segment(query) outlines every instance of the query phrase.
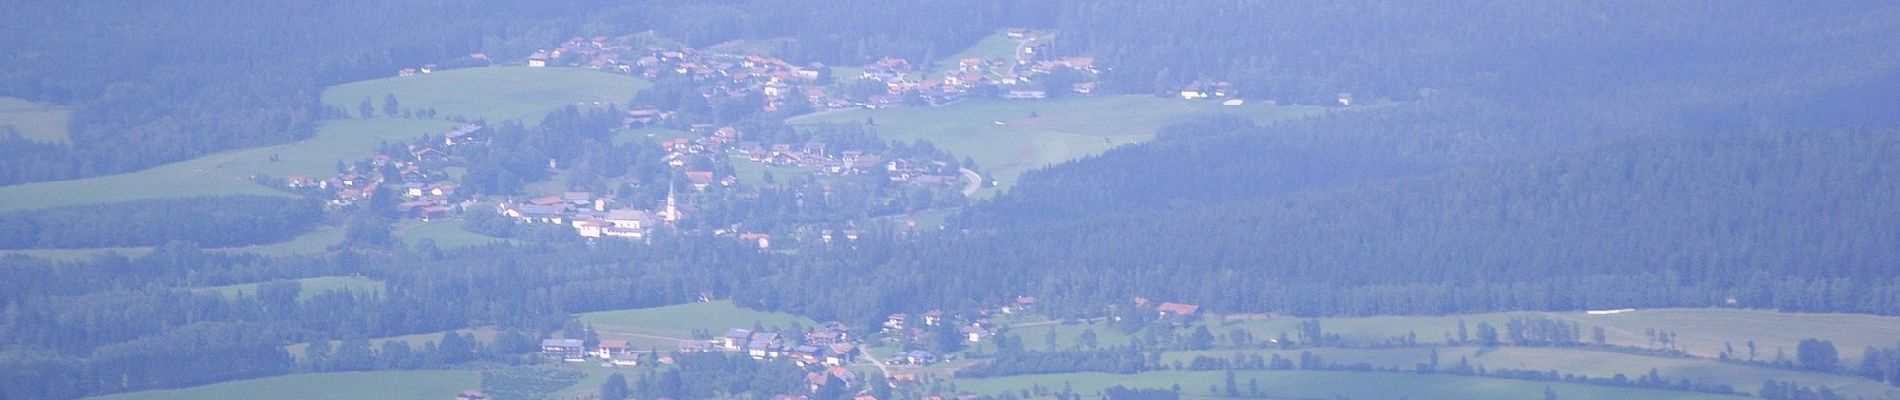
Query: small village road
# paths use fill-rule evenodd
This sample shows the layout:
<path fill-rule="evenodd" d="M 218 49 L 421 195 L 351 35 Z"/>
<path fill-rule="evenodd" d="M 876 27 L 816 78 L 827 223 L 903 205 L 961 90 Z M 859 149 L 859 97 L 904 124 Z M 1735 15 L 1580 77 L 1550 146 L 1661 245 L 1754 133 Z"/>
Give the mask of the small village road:
<path fill-rule="evenodd" d="M 978 191 L 982 188 L 983 177 L 974 171 L 966 168 L 960 168 L 961 174 L 969 181 L 961 191 L 967 197 L 973 196 Z"/>

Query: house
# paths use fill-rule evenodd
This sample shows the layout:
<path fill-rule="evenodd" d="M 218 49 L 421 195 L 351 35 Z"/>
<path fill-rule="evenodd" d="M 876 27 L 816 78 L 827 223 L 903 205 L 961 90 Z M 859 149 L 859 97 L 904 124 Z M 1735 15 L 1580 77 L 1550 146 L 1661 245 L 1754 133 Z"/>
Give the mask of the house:
<path fill-rule="evenodd" d="M 941 321 L 942 311 L 934 309 L 924 313 L 924 324 L 927 326 L 935 326 Z"/>
<path fill-rule="evenodd" d="M 1352 93 L 1342 92 L 1337 95 L 1337 101 L 1340 106 L 1350 106 L 1352 101 Z"/>
<path fill-rule="evenodd" d="M 481 138 L 478 134 L 483 128 L 482 126 L 470 124 L 459 127 L 456 129 L 444 134 L 444 145 L 452 147 L 458 145 L 465 145 L 478 142 Z"/>
<path fill-rule="evenodd" d="M 1161 317 L 1166 317 L 1170 315 L 1189 316 L 1197 315 L 1199 309 L 1198 305 L 1180 303 L 1164 302 L 1156 308 Z"/>
<path fill-rule="evenodd" d="M 611 364 L 617 366 L 638 366 L 640 355 L 635 352 L 624 352 L 616 354 L 611 359 Z"/>
<path fill-rule="evenodd" d="M 542 353 L 547 356 L 573 362 L 583 361 L 586 354 L 583 345 L 583 341 L 578 339 L 546 339 L 542 341 Z"/>
<path fill-rule="evenodd" d="M 894 313 L 896 314 L 891 314 L 883 324 L 883 326 L 887 331 L 896 330 L 902 330 L 904 327 L 907 314 L 901 313 Z"/>
<path fill-rule="evenodd" d="M 828 365 L 839 366 L 849 364 L 855 362 L 858 351 L 856 345 L 848 343 L 836 343 L 829 346 L 829 350 L 824 357 L 824 363 Z"/>
<path fill-rule="evenodd" d="M 1010 303 L 1004 305 L 1000 311 L 1005 314 L 1010 314 L 1027 311 L 1034 306 L 1037 298 L 1032 296 L 1021 296 L 1019 295 Z"/>
<path fill-rule="evenodd" d="M 989 333 L 986 330 L 979 326 L 969 326 L 961 329 L 961 331 L 964 335 L 967 341 L 974 343 L 979 342 Z"/>
<path fill-rule="evenodd" d="M 609 211 L 604 221 L 615 228 L 620 228 L 638 230 L 647 228 L 652 223 L 653 215 L 643 211 L 623 208 Z"/>
<path fill-rule="evenodd" d="M 713 180 L 713 171 L 687 171 L 685 174 L 695 190 L 704 190 L 710 185 Z"/>
<path fill-rule="evenodd" d="M 478 390 L 471 389 L 469 390 L 465 390 L 457 394 L 455 398 L 457 400 L 485 400 L 489 399 L 489 396 Z"/>
<path fill-rule="evenodd" d="M 747 354 L 755 359 L 775 358 L 780 355 L 780 340 L 776 333 L 769 333 L 759 332 L 753 334 L 747 346 Z"/>
<path fill-rule="evenodd" d="M 1180 90 L 1179 95 L 1184 99 L 1191 100 L 1208 98 L 1210 95 L 1203 86 L 1201 82 L 1195 82 L 1190 84 Z"/>
<path fill-rule="evenodd" d="M 756 244 L 760 250 L 769 250 L 771 237 L 769 234 L 759 233 L 741 233 L 738 237 L 740 241 Z"/>
<path fill-rule="evenodd" d="M 734 328 L 729 330 L 722 339 L 722 344 L 725 349 L 733 351 L 738 351 L 744 349 L 749 342 L 752 335 L 751 330 Z"/>
<path fill-rule="evenodd" d="M 825 348 L 812 345 L 801 345 L 793 348 L 791 357 L 796 364 L 800 366 L 806 366 L 815 365 L 821 363 L 825 354 Z"/>
<path fill-rule="evenodd" d="M 604 339 L 599 341 L 594 354 L 596 357 L 604 359 L 612 359 L 619 355 L 629 353 L 629 346 L 628 341 L 616 339 Z"/>
<path fill-rule="evenodd" d="M 549 54 L 543 51 L 537 51 L 528 58 L 528 67 L 545 67 L 550 59 Z"/>
<path fill-rule="evenodd" d="M 932 353 L 920 350 L 915 350 L 903 354 L 903 361 L 906 363 L 916 365 L 926 365 L 935 363 L 937 361 L 937 357 Z"/>

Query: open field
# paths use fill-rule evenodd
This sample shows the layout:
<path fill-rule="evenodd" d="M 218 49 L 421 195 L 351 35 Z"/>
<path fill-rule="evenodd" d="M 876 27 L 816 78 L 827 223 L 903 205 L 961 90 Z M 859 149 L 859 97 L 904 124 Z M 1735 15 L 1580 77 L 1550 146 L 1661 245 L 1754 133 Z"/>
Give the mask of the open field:
<path fill-rule="evenodd" d="M 376 117 L 325 121 L 311 139 L 288 144 L 228 151 L 130 173 L 73 180 L 34 183 L 0 187 L 0 211 L 28 210 L 75 204 L 100 204 L 144 199 L 243 194 L 288 195 L 281 191 L 255 184 L 249 177 L 259 173 L 280 178 L 297 174 L 316 177 L 334 175 L 336 162 L 366 159 L 381 142 L 411 141 L 425 134 L 438 134 L 459 125 L 445 120 Z M 371 96 L 379 108 L 383 94 L 394 93 L 404 108 L 434 107 L 443 119 L 458 115 L 498 122 L 509 119 L 536 121 L 546 112 L 568 105 L 622 101 L 649 84 L 636 78 L 581 69 L 496 67 L 444 71 L 424 76 L 379 79 L 334 86 L 324 93 L 325 103 L 354 112 L 360 97 Z"/>
<path fill-rule="evenodd" d="M 1864 315 L 1787 313 L 1759 310 L 1719 309 L 1655 309 L 1605 315 L 1588 315 L 1582 312 L 1517 312 L 1435 317 L 1425 316 L 1347 318 L 1321 318 L 1322 326 L 1328 334 L 1337 334 L 1347 341 L 1378 341 L 1415 332 L 1420 342 L 1442 342 L 1449 334 L 1456 335 L 1458 320 L 1463 319 L 1473 333 L 1478 322 L 1485 322 L 1501 329 L 1511 317 L 1540 316 L 1577 323 L 1587 338 L 1594 326 L 1605 327 L 1607 344 L 1645 348 L 1654 347 L 1644 331 L 1651 328 L 1673 332 L 1686 352 L 1701 357 L 1715 358 L 1731 343 L 1740 358 L 1746 358 L 1746 342 L 1756 341 L 1759 359 L 1771 359 L 1778 348 L 1792 357 L 1799 340 L 1814 338 L 1832 341 L 1840 351 L 1844 364 L 1857 362 L 1862 349 L 1869 346 L 1892 347 L 1900 338 L 1900 318 Z M 1274 318 L 1227 324 L 1247 328 L 1257 337 L 1272 338 L 1283 332 L 1294 333 L 1299 318 Z M 1224 332 L 1230 328 L 1210 326 L 1216 332 Z"/>
<path fill-rule="evenodd" d="M 407 400 L 430 400 L 451 399 L 459 391 L 478 388 L 481 372 L 469 370 L 450 370 L 446 371 L 393 371 L 299 374 L 223 383 L 182 389 L 137 392 L 93 398 L 103 400 L 132 400 L 267 399 L 290 400 L 370 399 Z"/>
<path fill-rule="evenodd" d="M 941 80 L 945 73 L 956 69 L 961 59 L 966 58 L 980 58 L 985 60 L 1002 59 L 1013 64 L 1017 58 L 1018 42 L 999 32 L 986 37 L 960 52 L 934 61 L 932 65 L 924 66 L 927 72 L 926 76 L 927 80 Z"/>
<path fill-rule="evenodd" d="M 380 294 L 385 287 L 382 281 L 360 276 L 326 276 L 312 278 L 296 279 L 300 284 L 299 300 L 307 300 L 327 291 L 340 290 L 364 293 L 373 293 Z M 240 292 L 254 296 L 257 292 L 257 288 L 263 283 L 249 283 L 243 284 L 198 288 L 193 291 L 202 293 L 215 292 L 227 297 L 234 297 Z"/>
<path fill-rule="evenodd" d="M 461 220 L 437 220 L 428 222 L 416 221 L 404 221 L 397 229 L 400 240 L 407 245 L 414 245 L 425 239 L 433 240 L 439 249 L 483 245 L 501 242 L 509 242 L 510 239 L 498 238 L 468 231 L 461 228 Z M 482 212 L 478 210 L 473 212 Z"/>
<path fill-rule="evenodd" d="M 1224 106 L 1212 101 L 1193 101 L 1145 96 L 1093 96 L 1037 101 L 1019 101 L 988 99 L 972 99 L 937 107 L 896 107 L 872 110 L 858 109 L 823 112 L 792 118 L 789 122 L 800 125 L 835 123 L 861 124 L 872 118 L 880 136 L 888 140 L 927 140 L 959 156 L 969 156 L 979 165 L 978 170 L 999 181 L 999 189 L 1007 189 L 1025 171 L 1100 153 L 1115 146 L 1148 140 L 1162 126 L 1196 116 L 1223 113 L 1247 116 L 1261 123 L 1320 112 L 1321 108 L 1308 106 L 1274 106 L 1258 103 L 1239 106 Z M 994 194 L 997 190 L 986 190 L 978 194 Z"/>
<path fill-rule="evenodd" d="M 1320 371 L 1236 371 L 1235 375 L 1240 389 L 1244 392 L 1250 380 L 1258 380 L 1263 393 L 1284 398 L 1324 398 L 1387 399 L 1410 398 L 1433 399 L 1509 399 L 1513 400 L 1541 398 L 1546 387 L 1553 389 L 1561 399 L 1660 399 L 1681 400 L 1704 399 L 1737 399 L 1742 397 L 1675 391 L 1623 388 L 1491 378 L 1399 373 Z M 956 380 L 957 387 L 962 390 L 982 394 L 1016 393 L 1037 384 L 1052 391 L 1059 391 L 1066 385 L 1085 396 L 1092 396 L 1105 388 L 1120 385 L 1132 388 L 1168 388 L 1179 383 L 1185 397 L 1210 398 L 1208 388 L 1224 385 L 1225 372 L 1158 371 L 1129 375 L 1098 373 L 1080 373 L 1016 376 L 1000 378 Z"/>
<path fill-rule="evenodd" d="M 768 329 L 777 328 L 788 328 L 795 323 L 808 328 L 818 326 L 813 320 L 788 314 L 764 312 L 736 307 L 730 300 L 650 308 L 585 313 L 577 315 L 580 321 L 592 325 L 604 334 L 608 331 L 637 333 L 682 338 L 689 338 L 695 330 L 709 332 L 716 336 L 731 328 L 751 329 L 756 324 Z"/>
<path fill-rule="evenodd" d="M 0 96 L 0 127 L 11 126 L 24 138 L 40 142 L 69 143 L 68 126 L 70 110 L 64 106 L 41 104 L 18 98 Z"/>
<path fill-rule="evenodd" d="M 1621 374 L 1633 379 L 1655 369 L 1661 377 L 1673 381 L 1685 379 L 1704 384 L 1728 384 L 1740 391 L 1753 392 L 1767 379 L 1793 382 L 1812 387 L 1827 387 L 1846 395 L 1873 398 L 1900 398 L 1900 389 L 1856 376 L 1797 371 L 1725 363 L 1703 359 L 1652 356 L 1576 348 L 1538 348 L 1504 347 L 1481 351 L 1476 347 L 1439 347 L 1438 351 L 1441 369 L 1454 365 L 1463 357 L 1474 366 L 1482 366 L 1490 370 L 1508 369 L 1546 371 L 1606 378 Z M 1408 371 L 1420 364 L 1429 363 L 1431 348 L 1411 347 L 1407 348 L 1362 349 L 1323 348 L 1280 350 L 1221 350 L 1166 352 L 1163 357 L 1163 363 L 1189 363 L 1196 357 L 1231 359 L 1237 354 L 1255 355 L 1269 359 L 1274 355 L 1296 361 L 1302 352 L 1312 352 L 1328 362 L 1349 365 L 1362 363 L 1380 368 L 1397 368 Z"/>
<path fill-rule="evenodd" d="M 319 253 L 325 251 L 327 247 L 343 242 L 343 232 L 340 228 L 324 225 L 311 230 L 288 241 L 283 242 L 242 247 L 217 249 L 220 251 L 249 253 L 270 256 L 278 256 Z M 150 252 L 152 247 L 117 247 L 111 248 L 6 250 L 0 252 L 0 256 L 15 254 L 58 260 L 84 260 L 104 253 L 113 252 L 130 257 L 142 255 Z"/>
<path fill-rule="evenodd" d="M 529 125 L 536 124 L 549 111 L 568 105 L 590 106 L 624 103 L 640 90 L 650 87 L 650 83 L 630 76 L 576 68 L 487 67 L 449 70 L 408 77 L 391 77 L 350 83 L 329 87 L 322 96 L 323 104 L 341 108 L 356 116 L 361 100 L 368 97 L 380 117 L 384 95 L 395 94 L 401 109 L 436 109 L 438 119 L 460 115 L 470 119 L 485 119 L 492 123 L 510 120 L 520 120 Z"/>
<path fill-rule="evenodd" d="M 657 142 L 662 142 L 675 139 L 686 138 L 695 138 L 699 136 L 689 132 L 675 129 L 659 128 L 636 128 L 632 129 L 624 129 L 616 131 L 612 140 L 614 145 L 624 145 L 644 138 Z"/>

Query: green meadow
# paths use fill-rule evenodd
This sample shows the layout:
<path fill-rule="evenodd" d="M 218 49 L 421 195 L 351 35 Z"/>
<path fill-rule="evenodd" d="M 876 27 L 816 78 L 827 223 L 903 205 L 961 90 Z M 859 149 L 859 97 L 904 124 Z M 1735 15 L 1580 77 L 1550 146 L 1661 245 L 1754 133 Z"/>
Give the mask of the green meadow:
<path fill-rule="evenodd" d="M 1007 189 L 1025 171 L 1101 153 L 1115 146 L 1148 140 L 1163 126 L 1197 116 L 1225 113 L 1249 117 L 1260 123 L 1318 113 L 1322 108 L 1307 106 L 1277 106 L 1258 103 L 1227 107 L 1213 101 L 1195 101 L 1147 96 L 1078 96 L 1041 101 L 971 99 L 936 107 L 895 107 L 880 109 L 854 109 L 815 113 L 790 119 L 794 125 L 874 123 L 878 135 L 888 140 L 927 140 L 955 154 L 972 158 L 989 178 L 999 180 L 999 188 Z M 986 190 L 978 194 L 994 194 L 996 190 Z"/>
<path fill-rule="evenodd" d="M 965 58 L 978 58 L 986 60 L 1002 59 L 1012 63 L 1016 58 L 1015 52 L 1018 48 L 1018 42 L 999 32 L 986 37 L 960 52 L 934 61 L 932 65 L 925 66 L 927 72 L 926 78 L 933 81 L 940 80 L 948 71 L 955 70 L 958 66 L 960 61 Z"/>
<path fill-rule="evenodd" d="M 649 82 L 630 76 L 577 68 L 486 67 L 449 70 L 407 77 L 390 77 L 355 82 L 329 87 L 321 98 L 325 105 L 341 108 L 355 117 L 362 99 L 369 99 L 377 111 L 377 119 L 383 119 L 380 108 L 386 95 L 395 94 L 401 109 L 436 109 L 438 118 L 449 118 L 459 115 L 471 119 L 482 118 L 494 123 L 509 120 L 519 120 L 530 125 L 537 123 L 547 112 L 568 105 L 590 107 L 627 102 L 637 92 L 651 86 Z"/>
<path fill-rule="evenodd" d="M 1740 396 L 1728 396 L 1677 391 L 1624 388 L 1492 378 L 1379 372 L 1313 371 L 1235 371 L 1236 384 L 1244 394 L 1250 381 L 1257 381 L 1263 394 L 1277 398 L 1431 399 L 1510 400 L 1542 398 L 1545 388 L 1551 388 L 1562 399 L 1693 400 L 1747 398 Z M 998 378 L 956 380 L 957 389 L 987 395 L 1022 392 L 1038 385 L 1054 393 L 1066 387 L 1085 396 L 1092 396 L 1106 388 L 1119 385 L 1124 387 L 1166 389 L 1179 385 L 1185 398 L 1218 398 L 1222 396 L 1210 393 L 1208 388 L 1225 386 L 1225 372 L 1207 371 L 1159 371 L 1127 375 L 1100 373 L 1077 373 L 1017 376 Z"/>
<path fill-rule="evenodd" d="M 35 103 L 24 99 L 0 96 L 0 132 L 4 132 L 4 127 L 13 127 L 23 138 L 43 142 L 62 143 L 69 142 L 68 125 L 71 110 L 64 106 Z"/>
<path fill-rule="evenodd" d="M 340 107 L 354 115 L 359 99 L 370 96 L 378 108 L 385 94 L 395 94 L 403 109 L 435 108 L 440 119 L 382 118 L 325 120 L 310 139 L 287 144 L 228 151 L 130 173 L 73 180 L 34 183 L 0 187 L 0 211 L 27 210 L 79 204 L 100 204 L 145 199 L 244 194 L 289 195 L 278 190 L 257 184 L 250 178 L 258 173 L 279 178 L 298 175 L 317 177 L 334 175 L 336 163 L 367 159 L 380 143 L 414 140 L 426 134 L 439 134 L 458 125 L 445 119 L 458 115 L 495 122 L 517 119 L 533 123 L 547 112 L 569 105 L 622 102 L 650 84 L 637 78 L 582 69 L 507 67 L 491 67 L 443 71 L 426 75 L 355 82 L 331 87 L 323 95 L 325 105 Z"/>
<path fill-rule="evenodd" d="M 582 323 L 591 324 L 604 334 L 608 331 L 687 338 L 696 330 L 710 332 L 716 336 L 731 328 L 752 329 L 756 324 L 767 329 L 791 327 L 794 323 L 808 328 L 817 327 L 817 323 L 811 319 L 788 314 L 759 311 L 738 307 L 728 300 L 649 308 L 584 313 L 576 316 Z"/>
<path fill-rule="evenodd" d="M 1869 346 L 1891 347 L 1900 341 L 1900 317 L 1840 314 L 1787 313 L 1761 310 L 1722 309 L 1654 309 L 1604 315 L 1591 315 L 1581 312 L 1520 312 L 1446 316 L 1393 316 L 1350 318 L 1321 318 L 1322 326 L 1327 333 L 1340 335 L 1344 340 L 1373 342 L 1415 333 L 1420 342 L 1443 342 L 1447 335 L 1456 335 L 1458 321 L 1463 320 L 1472 333 L 1478 323 L 1485 322 L 1502 329 L 1509 318 L 1539 316 L 1577 323 L 1587 339 L 1594 327 L 1603 326 L 1607 344 L 1643 348 L 1655 347 L 1645 332 L 1651 329 L 1673 332 L 1683 351 L 1699 357 L 1716 358 L 1732 344 L 1739 358 L 1746 358 L 1746 342 L 1755 341 L 1759 360 L 1771 360 L 1778 349 L 1792 358 L 1797 344 L 1802 340 L 1812 338 L 1832 341 L 1840 351 L 1843 361 L 1851 364 L 1859 359 L 1861 350 Z M 1281 332 L 1294 333 L 1300 318 L 1273 318 L 1232 323 L 1210 328 L 1222 333 L 1233 327 L 1244 327 L 1258 337 L 1273 338 Z"/>
<path fill-rule="evenodd" d="M 459 391 L 479 388 L 480 372 L 471 370 L 448 370 L 444 371 L 393 371 L 299 374 L 230 382 L 173 390 L 158 390 L 128 393 L 92 398 L 102 400 L 191 400 L 238 399 L 315 400 L 347 399 L 424 400 L 452 399 Z"/>
<path fill-rule="evenodd" d="M 403 221 L 397 228 L 397 234 L 400 240 L 405 244 L 413 246 L 425 239 L 433 241 L 439 249 L 484 245 L 512 241 L 508 239 L 494 237 L 468 231 L 460 228 L 461 220 L 437 220 L 428 222 L 418 221 Z"/>

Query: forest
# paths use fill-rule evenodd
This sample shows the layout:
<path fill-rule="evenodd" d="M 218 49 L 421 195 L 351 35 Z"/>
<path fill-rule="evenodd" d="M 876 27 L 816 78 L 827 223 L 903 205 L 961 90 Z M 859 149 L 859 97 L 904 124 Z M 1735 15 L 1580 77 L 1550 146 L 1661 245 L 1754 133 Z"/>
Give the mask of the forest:
<path fill-rule="evenodd" d="M 0 229 L 9 233 L 0 237 L 0 249 L 45 248 L 80 248 L 154 246 L 175 242 L 190 242 L 207 247 L 236 247 L 285 241 L 303 233 L 325 217 L 318 201 L 284 197 L 246 196 L 225 196 L 168 200 L 148 200 L 102 205 L 72 206 L 27 212 L 0 213 Z"/>
<path fill-rule="evenodd" d="M 302 198 L 212 198 L 75 207 L 0 216 L 0 248 L 152 246 L 150 254 L 63 260 L 0 257 L 0 397 L 61 398 L 185 386 L 296 372 L 459 367 L 475 363 L 520 364 L 536 338 L 571 329 L 573 313 L 687 303 L 704 295 L 871 330 L 890 312 L 978 310 L 1030 295 L 1053 317 L 1098 317 L 1135 296 L 1197 303 L 1212 311 L 1328 316 L 1656 307 L 1720 307 L 1900 315 L 1900 171 L 1895 89 L 1900 89 L 1900 8 L 1881 2 L 1737 5 L 1725 2 L 1519 4 L 1507 2 L 1440 4 L 1223 2 L 1160 5 L 1130 2 L 783 0 L 689 2 L 656 0 L 629 4 L 588 1 L 427 3 L 321 2 L 133 4 L 29 3 L 0 9 L 1 56 L 0 94 L 74 107 L 70 146 L 0 137 L 0 185 L 119 173 L 214 152 L 308 138 L 319 119 L 346 113 L 317 106 L 320 88 L 425 63 L 470 66 L 469 53 L 522 54 L 575 35 L 654 32 L 696 47 L 737 39 L 778 39 L 779 57 L 848 66 L 889 55 L 935 60 L 1007 26 L 1052 27 L 1063 37 L 1048 52 L 1099 57 L 1107 92 L 1156 96 L 1197 80 L 1230 80 L 1247 100 L 1329 105 L 1340 91 L 1366 101 L 1313 117 L 1265 125 L 1219 115 L 1171 124 L 1151 141 L 1026 174 L 1010 191 L 981 202 L 898 190 L 877 182 L 783 179 L 754 198 L 735 196 L 709 203 L 702 229 L 749 221 L 764 229 L 876 217 L 922 207 L 964 206 L 943 230 L 865 224 L 860 240 L 802 244 L 797 252 L 771 253 L 722 236 L 661 233 L 642 243 L 511 233 L 512 222 L 471 218 L 465 227 L 517 239 L 514 243 L 454 248 L 394 240 L 380 215 L 326 215 Z M 595 189 L 630 180 L 648 183 L 614 194 L 633 205 L 659 202 L 674 177 L 644 140 L 613 145 L 614 112 L 565 109 L 533 126 L 494 120 L 497 143 L 510 151 L 462 153 L 469 193 L 510 195 L 549 178 L 548 159 L 574 167 L 563 187 Z M 791 390 L 796 372 L 710 355 L 683 359 L 677 371 L 633 377 L 629 392 L 645 397 Z M 795 132 L 778 120 L 685 101 L 694 88 L 665 81 L 632 102 L 700 108 L 703 119 L 742 125 L 753 140 L 789 143 L 819 137 L 959 165 L 957 158 L 924 143 L 890 143 L 842 126 Z M 1129 350 L 1011 354 L 971 374 L 1041 372 L 1080 365 L 1102 371 L 1140 370 Z M 272 257 L 205 250 L 283 240 L 322 221 L 349 227 L 351 239 L 319 255 Z M 1525 320 L 1503 329 L 1507 340 L 1567 347 L 1582 340 L 1580 330 Z M 369 348 L 368 338 L 441 332 L 491 326 L 501 339 L 483 343 L 451 332 L 429 346 Z M 306 291 L 289 279 L 358 275 L 384 284 L 382 292 Z M 1868 348 L 1855 372 L 1895 381 L 1896 348 Z M 1772 380 L 1762 391 L 1784 399 L 1821 394 Z M 259 282 L 257 293 L 228 295 L 196 288 Z M 1174 398 L 1178 393 L 1116 388 L 1113 398 Z M 319 357 L 299 362 L 283 346 L 304 343 Z M 682 379 L 698 374 L 749 374 L 767 379 Z"/>

